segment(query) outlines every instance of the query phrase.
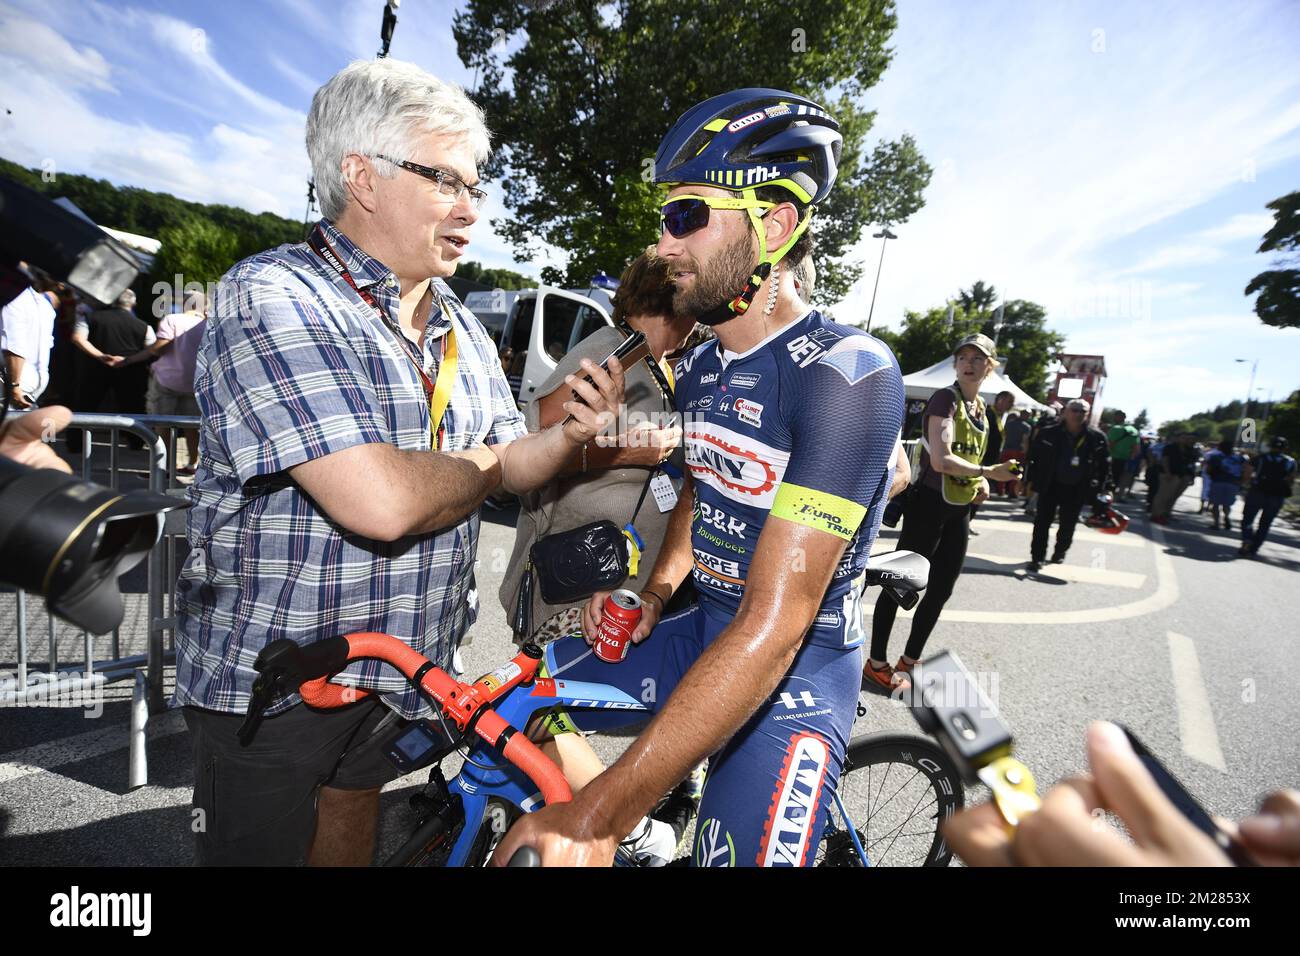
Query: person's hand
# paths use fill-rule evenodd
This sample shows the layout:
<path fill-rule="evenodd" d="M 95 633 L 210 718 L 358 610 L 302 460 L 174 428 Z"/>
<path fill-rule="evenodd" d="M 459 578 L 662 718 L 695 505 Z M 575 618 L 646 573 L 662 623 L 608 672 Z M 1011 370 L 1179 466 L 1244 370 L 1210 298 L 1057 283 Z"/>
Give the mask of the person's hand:
<path fill-rule="evenodd" d="M 1015 481 L 1019 476 L 1017 472 L 1012 470 L 1013 466 L 1018 467 L 1019 463 L 1016 459 L 1009 459 L 1008 461 L 999 463 L 990 467 L 985 474 L 990 479 L 1001 482 Z"/>
<path fill-rule="evenodd" d="M 524 846 L 531 846 L 539 852 L 543 867 L 578 866 L 611 866 L 618 844 L 618 838 L 599 834 L 594 829 L 592 815 L 572 802 L 549 805 L 524 816 L 512 826 L 494 852 L 491 866 L 506 866 L 516 851 Z"/>
<path fill-rule="evenodd" d="M 647 638 L 662 615 L 663 603 L 656 591 L 647 596 L 642 595 L 642 614 L 637 626 L 632 632 L 631 639 L 633 643 L 639 643 Z M 613 591 L 597 591 L 583 608 L 582 617 L 583 636 L 589 645 L 594 645 L 597 638 L 598 627 L 603 618 L 605 601 Z"/>
<path fill-rule="evenodd" d="M 1089 726 L 1087 742 L 1091 774 L 1066 779 L 1048 791 L 1039 810 L 1022 820 L 1011 837 L 995 804 L 988 803 L 955 814 L 941 826 L 944 837 L 969 866 L 1023 865 L 1028 866 L 1228 866 L 1232 863 L 1220 848 L 1181 814 L 1160 789 L 1117 726 L 1102 721 Z M 1104 820 L 1103 810 L 1119 815 L 1134 840 L 1131 844 Z"/>
<path fill-rule="evenodd" d="M 11 388 L 10 395 L 10 403 L 12 407 L 19 409 L 28 409 L 34 407 L 34 402 L 30 400 L 20 386 L 15 385 Z"/>
<path fill-rule="evenodd" d="M 660 427 L 649 422 L 636 425 L 619 439 L 627 451 L 627 464 L 654 467 L 668 459 L 682 440 L 682 429 L 678 426 Z M 602 439 L 598 436 L 596 440 L 597 445 L 602 444 Z"/>
<path fill-rule="evenodd" d="M 978 505 L 987 500 L 990 494 L 990 486 L 987 478 L 981 477 L 979 485 L 974 500 L 974 504 Z"/>
<path fill-rule="evenodd" d="M 617 357 L 609 359 L 609 373 L 585 357 L 581 363 L 582 373 L 566 376 L 565 382 L 583 400 L 572 399 L 563 403 L 562 408 L 573 418 L 564 425 L 564 434 L 574 445 L 582 445 L 590 441 L 615 420 L 624 398 L 624 371 Z M 585 381 L 587 374 L 592 378 L 592 384 Z"/>
<path fill-rule="evenodd" d="M 72 473 L 71 467 L 55 453 L 51 444 L 54 435 L 66 427 L 72 416 L 71 410 L 62 406 L 53 406 L 9 420 L 0 428 L 0 455 L 14 460 L 29 467 L 58 470 L 67 473 Z"/>
<path fill-rule="evenodd" d="M 1236 831 L 1240 840 L 1258 863 L 1269 866 L 1300 866 L 1300 791 L 1290 790 L 1272 793 L 1263 800 L 1258 813 L 1241 821 Z"/>

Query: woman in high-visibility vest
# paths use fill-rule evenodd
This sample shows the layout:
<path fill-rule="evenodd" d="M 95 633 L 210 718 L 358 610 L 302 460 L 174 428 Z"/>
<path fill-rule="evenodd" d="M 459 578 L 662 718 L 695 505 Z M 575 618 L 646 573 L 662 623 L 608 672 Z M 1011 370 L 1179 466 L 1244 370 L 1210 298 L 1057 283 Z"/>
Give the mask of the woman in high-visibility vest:
<path fill-rule="evenodd" d="M 895 666 L 888 664 L 888 643 L 898 606 L 890 599 L 878 599 L 874 610 L 870 656 L 864 665 L 864 681 L 891 690 L 910 687 L 909 674 L 921 654 L 960 573 L 967 550 L 971 503 L 983 501 L 989 494 L 989 481 L 1010 481 L 1016 479 L 1016 459 L 994 465 L 981 465 L 988 439 L 987 413 L 979 392 L 983 382 L 996 366 L 996 347 L 989 337 L 977 333 L 960 342 L 954 352 L 955 383 L 933 394 L 924 412 L 919 474 L 906 503 L 898 548 L 921 554 L 930 560 L 929 582 L 915 614 L 906 649 Z"/>

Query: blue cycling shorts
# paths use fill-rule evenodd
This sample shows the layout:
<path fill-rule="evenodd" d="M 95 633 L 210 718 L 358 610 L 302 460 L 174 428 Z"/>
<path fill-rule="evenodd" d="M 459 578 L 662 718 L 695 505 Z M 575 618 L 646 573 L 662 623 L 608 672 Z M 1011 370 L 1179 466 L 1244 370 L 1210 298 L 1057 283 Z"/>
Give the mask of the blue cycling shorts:
<path fill-rule="evenodd" d="M 861 682 L 861 649 L 805 643 L 774 693 L 724 747 L 712 756 L 697 823 L 691 863 L 698 866 L 800 866 L 813 864 L 854 721 Z M 546 646 L 546 665 L 551 676 L 612 685 L 657 711 L 670 697 L 681 678 L 730 621 L 712 617 L 698 605 L 663 619 L 645 641 L 629 648 L 626 660 L 614 665 L 599 660 L 581 637 L 565 638 Z M 582 731 L 610 730 L 644 720 L 643 712 L 568 709 L 569 721 Z"/>

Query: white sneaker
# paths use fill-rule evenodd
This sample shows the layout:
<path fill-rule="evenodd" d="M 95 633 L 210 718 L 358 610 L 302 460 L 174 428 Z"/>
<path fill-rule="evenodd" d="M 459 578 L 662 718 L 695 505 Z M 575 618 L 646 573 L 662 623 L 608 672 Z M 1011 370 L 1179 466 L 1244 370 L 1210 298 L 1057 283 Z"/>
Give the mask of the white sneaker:
<path fill-rule="evenodd" d="M 678 839 L 671 826 L 665 822 L 645 817 L 620 845 L 630 852 L 637 865 L 647 867 L 665 867 L 673 858 L 677 849 Z"/>
<path fill-rule="evenodd" d="M 460 650 L 458 647 L 453 653 L 451 665 L 451 676 L 458 681 L 462 680 L 465 675 L 465 670 Z"/>

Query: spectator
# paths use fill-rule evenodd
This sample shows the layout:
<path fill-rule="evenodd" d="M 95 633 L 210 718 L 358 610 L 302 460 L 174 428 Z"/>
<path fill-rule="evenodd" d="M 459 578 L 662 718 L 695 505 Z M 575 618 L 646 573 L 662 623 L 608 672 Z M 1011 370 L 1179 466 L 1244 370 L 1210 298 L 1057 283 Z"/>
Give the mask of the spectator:
<path fill-rule="evenodd" d="M 132 312 L 137 296 L 128 288 L 118 296 L 112 307 L 93 311 L 76 323 L 72 338 L 73 345 L 82 352 L 74 410 L 91 413 L 105 411 L 126 414 L 138 414 L 144 410 L 144 397 L 147 373 L 143 367 L 123 368 L 123 358 L 154 344 L 156 337 L 153 329 Z M 67 435 L 68 449 L 77 454 L 81 451 L 82 432 L 74 430 Z"/>
<path fill-rule="evenodd" d="M 1210 483 L 1210 505 L 1213 528 L 1218 529 L 1221 510 L 1224 530 L 1231 530 L 1230 517 L 1231 508 L 1242 488 L 1243 473 L 1246 462 L 1244 456 L 1236 452 L 1233 439 L 1224 439 L 1217 447 L 1206 454 L 1203 460 L 1203 480 Z"/>
<path fill-rule="evenodd" d="M 1005 460 L 1002 455 L 1005 438 L 1004 432 L 1006 419 L 1010 413 L 1015 400 L 1014 394 L 1009 391 L 1002 391 L 996 395 L 992 412 L 989 416 L 989 434 L 988 443 L 982 463 L 990 466 Z M 990 482 L 992 495 L 1002 496 L 1010 482 Z"/>
<path fill-rule="evenodd" d="M 987 438 L 987 409 L 979 394 L 980 386 L 996 366 L 996 347 L 990 338 L 978 333 L 961 341 L 953 353 L 957 379 L 952 386 L 936 391 L 929 401 L 923 421 L 922 451 L 918 477 L 908 497 L 897 548 L 918 553 L 930 560 L 929 583 L 915 612 L 906 648 L 895 667 L 888 664 L 888 643 L 898 607 L 894 601 L 881 597 L 875 603 L 869 658 L 864 665 L 864 681 L 889 690 L 910 688 L 909 674 L 920 657 L 961 572 L 967 550 L 971 504 L 984 500 L 989 492 L 988 480 L 1009 480 L 1015 475 L 1009 462 L 986 467 L 983 462 Z"/>
<path fill-rule="evenodd" d="M 9 373 L 10 389 L 9 400 L 14 407 L 22 409 L 34 407 L 50 383 L 50 358 L 54 342 L 54 326 L 60 300 L 52 284 L 39 280 L 37 285 L 27 287 L 0 310 L 0 350 Z"/>
<path fill-rule="evenodd" d="M 146 396 L 146 409 L 151 416 L 200 416 L 194 393 L 194 382 L 197 353 L 202 339 L 205 317 L 205 300 L 202 293 L 193 293 L 185 299 L 185 311 L 167 315 L 160 321 L 155 341 L 141 350 L 126 357 L 121 364 L 127 366 L 156 359 L 149 367 L 150 379 Z M 186 466 L 176 468 L 178 474 L 194 475 L 197 458 L 197 429 L 185 429 L 183 433 L 188 457 Z"/>
<path fill-rule="evenodd" d="M 1146 466 L 1144 474 L 1144 479 L 1147 485 L 1147 503 L 1148 513 L 1152 509 L 1159 486 L 1162 456 L 1165 442 L 1158 436 L 1151 436 L 1146 447 Z"/>
<path fill-rule="evenodd" d="M 1030 573 L 1039 572 L 1046 556 L 1049 533 L 1054 519 L 1059 519 L 1051 563 L 1062 563 L 1071 545 L 1075 528 L 1082 508 L 1094 502 L 1105 490 L 1109 480 L 1110 457 L 1105 435 L 1086 423 L 1091 407 L 1085 399 L 1073 399 L 1066 405 L 1060 423 L 1045 427 L 1038 434 L 1030 451 L 1027 473 L 1030 482 L 1040 495 L 1031 546 Z"/>
<path fill-rule="evenodd" d="M 644 332 L 662 375 L 653 375 L 646 361 L 626 370 L 625 401 L 628 419 L 645 421 L 649 426 L 609 447 L 593 445 L 576 450 L 553 482 L 522 497 L 513 554 L 498 596 L 509 617 L 514 611 L 529 550 L 538 538 L 576 528 L 607 517 L 622 526 L 636 511 L 635 529 L 645 545 L 638 558 L 639 568 L 652 569 L 665 533 L 671 508 L 662 511 L 651 495 L 639 502 L 650 476 L 662 470 L 678 492 L 684 467 L 679 428 L 667 420 L 673 416 L 672 373 L 662 357 L 680 347 L 695 325 L 694 317 L 674 315 L 672 304 L 674 286 L 665 261 L 654 254 L 652 246 L 625 269 L 612 303 L 615 324 Z M 562 403 L 570 395 L 564 380 L 578 369 L 583 358 L 600 363 L 626 336 L 616 327 L 604 327 L 577 344 L 538 389 L 524 416 L 530 433 L 548 428 L 565 417 Z M 588 596 L 567 605 L 546 605 L 538 589 L 534 589 L 532 638 L 540 644 L 581 630 L 581 613 Z"/>
<path fill-rule="evenodd" d="M 399 774 L 382 753 L 389 728 L 432 714 L 427 702 L 408 682 L 374 660 L 349 666 L 343 681 L 373 693 L 339 710 L 313 711 L 296 694 L 274 700 L 246 748 L 235 737 L 251 698 L 257 652 L 280 637 L 307 644 L 357 630 L 396 634 L 444 670 L 478 610 L 473 602 L 481 501 L 498 486 L 518 495 L 543 485 L 613 416 L 623 397 L 621 366 L 582 368 L 595 382 L 570 381 L 585 403 L 568 402 L 571 422 L 528 436 L 490 337 L 447 285 L 479 216 L 478 168 L 491 149 L 482 112 L 457 88 L 408 63 L 387 58 L 353 63 L 316 91 L 305 127 L 315 187 L 325 215 L 305 242 L 259 253 L 235 265 L 220 283 L 197 360 L 195 390 L 201 412 L 202 466 L 190 491 L 189 554 L 176 586 L 176 696 L 191 734 L 196 804 L 206 824 L 195 836 L 199 864 L 364 865 L 372 861 L 381 787 Z"/>
<path fill-rule="evenodd" d="M 1293 493 L 1293 483 L 1297 470 L 1296 460 L 1285 453 L 1288 446 L 1286 437 L 1276 436 L 1271 439 L 1269 452 L 1256 457 L 1249 465 L 1248 478 L 1249 490 L 1247 494 L 1241 526 L 1243 542 L 1239 552 L 1240 556 L 1250 556 L 1256 553 L 1266 538 L 1272 522 L 1286 501 Z M 1252 530 L 1257 513 L 1259 517 L 1258 529 Z"/>
<path fill-rule="evenodd" d="M 1123 494 L 1129 470 L 1129 464 L 1137 458 L 1141 451 L 1139 434 L 1136 428 L 1126 423 L 1126 414 L 1118 409 L 1114 414 L 1114 422 L 1106 435 L 1110 450 L 1110 483 L 1115 487 L 1117 498 Z"/>
<path fill-rule="evenodd" d="M 1167 525 L 1176 502 L 1193 481 L 1199 456 L 1193 445 L 1194 433 L 1186 432 L 1179 435 L 1176 441 L 1166 441 L 1161 453 L 1159 488 L 1152 506 L 1151 521 L 1156 524 Z"/>
<path fill-rule="evenodd" d="M 1063 407 L 1060 402 L 1053 401 L 1043 413 L 1034 422 L 1027 440 L 1027 448 L 1032 449 L 1037 436 L 1042 429 L 1058 422 Z M 1037 514 L 1038 495 L 1037 491 L 1028 480 L 1026 476 L 1022 476 L 1027 494 L 1027 498 L 1024 509 L 1027 516 L 1033 517 Z"/>
<path fill-rule="evenodd" d="M 1013 460 L 1023 462 L 1027 460 L 1027 441 L 1032 428 L 1027 411 L 1017 412 L 1013 411 L 1009 415 L 1004 431 L 1003 446 L 1000 461 L 1005 462 Z M 1015 480 L 1004 483 L 1008 496 L 1014 499 L 1025 490 L 1022 475 Z"/>

